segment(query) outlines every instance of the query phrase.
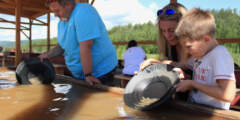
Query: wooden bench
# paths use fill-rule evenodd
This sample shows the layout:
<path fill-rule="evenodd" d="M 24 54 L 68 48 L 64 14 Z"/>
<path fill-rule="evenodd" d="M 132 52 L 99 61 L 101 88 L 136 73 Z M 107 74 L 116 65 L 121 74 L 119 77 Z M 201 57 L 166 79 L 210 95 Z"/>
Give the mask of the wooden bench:
<path fill-rule="evenodd" d="M 56 74 L 59 74 L 64 75 L 64 72 L 66 68 L 66 65 L 62 64 L 53 64 L 53 66 L 55 69 Z"/>
<path fill-rule="evenodd" d="M 123 75 L 124 74 L 116 74 L 115 76 L 114 74 L 114 79 L 118 79 L 121 80 L 121 87 L 125 88 L 127 84 L 132 77 Z"/>

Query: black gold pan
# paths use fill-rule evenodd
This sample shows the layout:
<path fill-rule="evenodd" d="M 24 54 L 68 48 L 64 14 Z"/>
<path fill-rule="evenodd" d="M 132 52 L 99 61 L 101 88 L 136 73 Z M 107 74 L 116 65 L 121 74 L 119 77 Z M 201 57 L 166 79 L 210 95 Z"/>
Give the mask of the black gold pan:
<path fill-rule="evenodd" d="M 124 96 L 124 101 L 126 105 L 132 108 L 142 110 L 150 110 L 160 105 L 170 99 L 173 94 L 175 91 L 174 85 L 179 82 L 178 73 L 177 73 L 171 70 L 174 68 L 170 65 L 164 64 L 156 64 L 148 67 L 136 75 L 130 80 L 125 89 Z"/>
<path fill-rule="evenodd" d="M 19 64 L 16 69 L 16 77 L 19 84 L 51 84 L 54 79 L 56 74 L 53 65 L 46 59 L 42 61 L 38 58 L 37 57 L 35 58 L 30 58 L 26 59 Z"/>

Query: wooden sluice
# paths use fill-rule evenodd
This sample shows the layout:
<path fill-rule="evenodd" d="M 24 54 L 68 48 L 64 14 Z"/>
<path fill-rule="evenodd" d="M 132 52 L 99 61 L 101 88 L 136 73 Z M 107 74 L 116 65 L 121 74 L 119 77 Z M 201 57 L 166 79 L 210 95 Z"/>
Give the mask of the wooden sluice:
<path fill-rule="evenodd" d="M 182 101 L 174 100 L 167 103 L 165 104 L 167 105 L 159 106 L 160 107 L 153 111 L 150 111 L 158 115 L 158 110 L 162 112 L 161 108 L 162 106 L 165 110 L 167 108 L 165 107 L 170 107 L 170 109 L 175 109 L 183 111 L 183 112 L 197 114 L 205 116 L 211 116 L 211 118 L 214 118 L 224 120 L 239 120 L 240 118 L 240 109 L 237 110 L 239 111 L 231 110 L 220 110 L 211 108 L 204 106 L 189 103 Z M 112 87 L 105 86 L 103 85 L 99 85 L 91 86 L 87 84 L 83 81 L 74 79 L 70 77 L 62 75 L 57 75 L 57 79 L 61 81 L 70 82 L 74 84 L 76 84 L 88 87 L 92 89 L 97 89 L 103 91 L 109 92 L 109 93 L 121 96 L 125 95 L 124 94 L 124 88 Z M 237 94 L 238 95 L 240 96 L 240 89 L 238 89 Z M 186 118 L 187 120 L 187 116 L 186 114 Z"/>
<path fill-rule="evenodd" d="M 240 120 L 240 112 L 235 111 L 231 110 L 217 110 L 202 106 L 190 104 L 182 101 L 172 101 L 165 103 L 157 108 L 151 111 L 139 111 L 128 107 L 124 104 L 123 99 L 124 89 L 116 87 L 110 87 L 102 85 L 97 85 L 91 86 L 85 83 L 84 81 L 75 79 L 68 76 L 62 75 L 57 75 L 54 83 L 52 86 L 40 85 L 16 85 L 15 87 L 0 89 L 0 106 L 1 104 L 0 113 L 0 119 L 16 119 L 21 120 L 32 119 L 36 120 L 49 119 L 58 119 L 62 118 L 66 120 L 71 120 L 86 119 L 97 120 L 101 119 L 108 120 L 122 120 L 126 119 L 133 120 L 138 120 L 142 119 L 147 120 L 179 120 L 177 119 L 192 120 L 192 119 L 199 120 L 205 119 L 212 120 Z M 9 72 L 9 69 L 4 69 L 0 73 Z M 3 79 L 9 79 L 12 77 L 6 77 Z M 14 77 L 14 71 L 12 74 L 11 76 Z M 11 83 L 15 80 L 11 79 Z"/>

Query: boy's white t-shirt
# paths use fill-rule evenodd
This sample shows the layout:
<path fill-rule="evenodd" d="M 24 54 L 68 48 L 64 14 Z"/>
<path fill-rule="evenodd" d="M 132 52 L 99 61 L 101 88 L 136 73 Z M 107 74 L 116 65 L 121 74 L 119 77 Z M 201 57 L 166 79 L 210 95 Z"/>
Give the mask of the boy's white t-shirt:
<path fill-rule="evenodd" d="M 225 79 L 234 80 L 235 82 L 234 67 L 234 62 L 232 57 L 228 51 L 224 46 L 219 45 L 216 47 L 208 53 L 201 59 L 195 62 L 194 65 L 194 80 L 199 83 L 204 84 L 210 85 L 217 86 L 216 80 L 219 79 Z M 191 99 L 192 100 L 197 103 L 202 104 L 209 105 L 216 108 L 225 109 L 229 109 L 230 107 L 230 103 L 228 102 L 222 101 L 218 99 L 212 97 L 198 90 L 196 91 L 193 90 L 190 95 Z"/>
<path fill-rule="evenodd" d="M 143 62 L 145 57 L 145 53 L 143 49 L 141 47 L 135 46 L 137 47 L 132 47 L 127 49 L 124 54 L 123 57 L 124 61 L 124 65 L 123 74 L 134 75 L 135 70 L 136 71 L 139 71 L 139 69 L 141 62 Z"/>

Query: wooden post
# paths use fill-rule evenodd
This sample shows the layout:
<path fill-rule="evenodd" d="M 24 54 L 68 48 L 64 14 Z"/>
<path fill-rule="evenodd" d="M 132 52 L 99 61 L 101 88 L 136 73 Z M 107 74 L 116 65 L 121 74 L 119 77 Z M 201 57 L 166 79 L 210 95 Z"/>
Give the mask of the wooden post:
<path fill-rule="evenodd" d="M 29 27 L 29 52 L 31 55 L 32 51 L 32 19 L 29 19 L 29 24 L 30 22 Z"/>
<path fill-rule="evenodd" d="M 170 0 L 170 3 L 177 3 L 177 0 Z"/>
<path fill-rule="evenodd" d="M 93 5 L 95 1 L 96 0 L 92 0 L 91 3 L 91 5 Z"/>
<path fill-rule="evenodd" d="M 15 55 L 15 66 L 16 66 L 20 63 L 21 59 L 21 43 L 20 39 L 21 41 L 20 31 L 21 27 L 20 29 L 21 15 L 21 8 L 22 0 L 15 0 L 16 6 L 15 10 L 16 24 L 16 35 L 15 50 L 16 48 Z"/>
<path fill-rule="evenodd" d="M 47 51 L 51 50 L 50 49 L 50 11 L 47 15 Z"/>

